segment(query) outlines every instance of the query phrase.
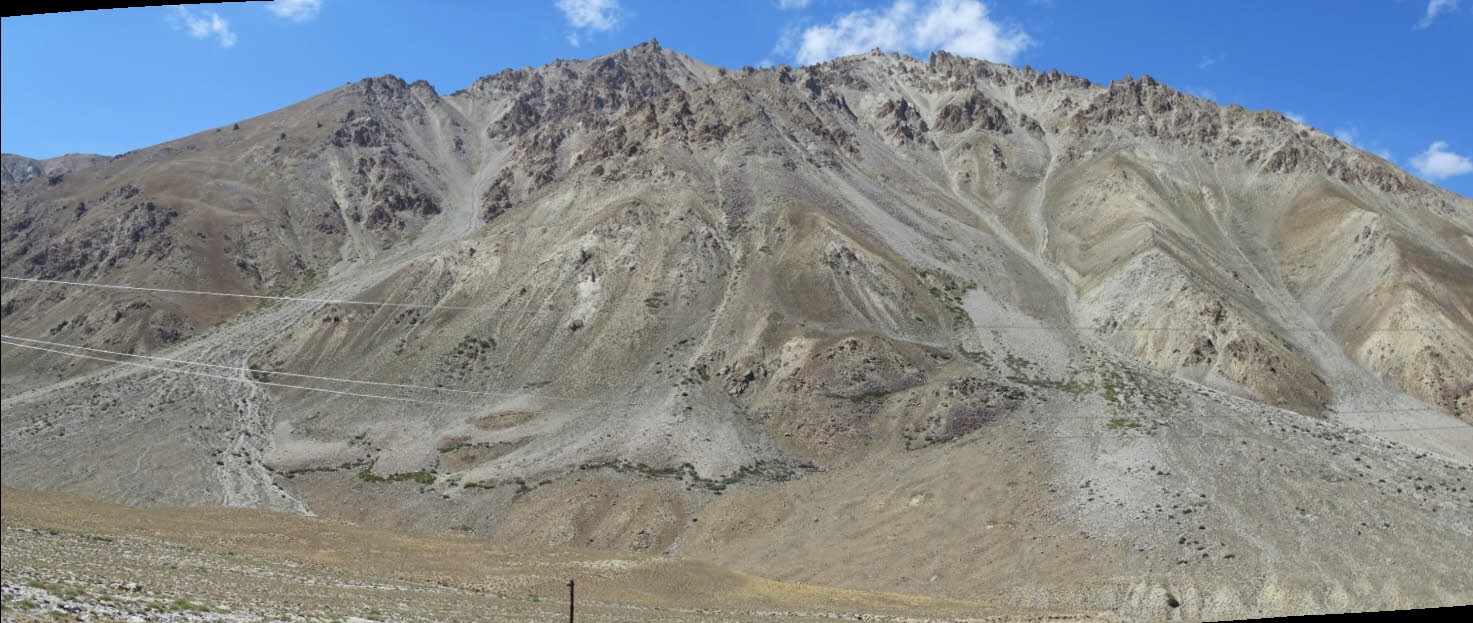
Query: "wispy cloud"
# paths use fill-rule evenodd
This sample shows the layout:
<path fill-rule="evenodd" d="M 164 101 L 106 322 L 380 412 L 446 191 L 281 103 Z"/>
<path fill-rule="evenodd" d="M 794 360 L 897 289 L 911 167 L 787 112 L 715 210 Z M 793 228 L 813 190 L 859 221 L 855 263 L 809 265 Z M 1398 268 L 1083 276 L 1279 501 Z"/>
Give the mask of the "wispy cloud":
<path fill-rule="evenodd" d="M 777 0 L 776 3 L 777 7 L 781 10 L 798 10 L 806 8 L 811 5 L 812 0 Z"/>
<path fill-rule="evenodd" d="M 1375 142 L 1363 142 L 1359 127 L 1352 125 L 1336 127 L 1333 131 L 1333 136 L 1340 141 L 1360 149 L 1371 152 L 1386 160 L 1392 160 L 1392 152 Z"/>
<path fill-rule="evenodd" d="M 800 26 L 792 23 L 783 26 L 779 34 L 777 43 L 769 55 L 756 64 L 760 67 L 770 67 L 779 63 L 775 59 L 781 56 L 789 56 L 797 49 L 802 30 Z"/>
<path fill-rule="evenodd" d="M 555 5 L 563 14 L 571 29 L 567 35 L 568 42 L 574 46 L 580 45 L 584 36 L 590 33 L 610 31 L 618 27 L 622 11 L 618 0 L 556 0 Z"/>
<path fill-rule="evenodd" d="M 1421 20 L 1413 28 L 1419 30 L 1429 28 L 1435 20 L 1440 16 L 1447 13 L 1455 12 L 1458 7 L 1458 0 L 1429 0 L 1425 13 Z"/>
<path fill-rule="evenodd" d="M 1446 141 L 1435 141 L 1428 149 L 1411 160 L 1411 165 L 1418 175 L 1430 180 L 1436 181 L 1452 177 L 1473 173 L 1473 163 L 1469 157 L 1452 152 L 1448 150 L 1449 146 Z"/>
<path fill-rule="evenodd" d="M 320 13 L 322 6 L 322 0 L 274 0 L 267 7 L 270 12 L 279 17 L 298 22 L 304 22 L 313 19 Z"/>
<path fill-rule="evenodd" d="M 1204 55 L 1199 61 L 1197 65 L 1198 69 L 1204 71 L 1208 70 L 1220 61 L 1223 55 L 1221 54 L 1215 54 L 1211 55 Z"/>
<path fill-rule="evenodd" d="M 1293 111 L 1284 111 L 1283 114 L 1288 118 L 1298 124 L 1308 126 L 1309 124 L 1307 116 Z"/>
<path fill-rule="evenodd" d="M 912 53 L 946 50 L 957 54 L 1001 62 L 1009 62 L 1033 43 L 1031 38 L 1019 29 L 1002 26 L 990 18 L 987 7 L 979 0 L 932 0 L 922 6 L 911 0 L 896 0 L 889 8 L 856 10 L 839 16 L 827 24 L 808 27 L 797 38 L 795 60 L 804 65 L 822 62 L 840 56 L 859 53 L 875 48 Z"/>
<path fill-rule="evenodd" d="M 230 27 L 229 22 L 213 11 L 203 11 L 196 13 L 185 7 L 177 6 L 172 9 L 169 19 L 171 26 L 177 30 L 183 30 L 196 39 L 203 39 L 214 37 L 222 48 L 228 48 L 234 46 L 237 41 L 237 37 Z"/>
<path fill-rule="evenodd" d="M 1181 91 L 1198 98 L 1210 100 L 1218 103 L 1218 97 L 1214 90 L 1207 88 L 1188 86 L 1181 87 Z"/>

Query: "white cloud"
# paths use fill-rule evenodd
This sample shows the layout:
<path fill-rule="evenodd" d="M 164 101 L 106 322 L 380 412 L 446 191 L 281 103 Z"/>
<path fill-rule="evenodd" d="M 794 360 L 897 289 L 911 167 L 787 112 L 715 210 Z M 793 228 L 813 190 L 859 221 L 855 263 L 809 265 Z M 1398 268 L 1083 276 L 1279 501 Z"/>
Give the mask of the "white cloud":
<path fill-rule="evenodd" d="M 797 10 L 804 9 L 810 6 L 812 0 L 777 0 L 777 7 L 781 10 Z"/>
<path fill-rule="evenodd" d="M 175 6 L 170 17 L 171 24 L 174 28 L 187 31 L 189 35 L 197 39 L 205 39 L 214 36 L 221 47 L 226 48 L 234 46 L 237 41 L 237 35 L 230 29 L 229 22 L 213 11 L 203 11 L 197 14 L 182 6 Z"/>
<path fill-rule="evenodd" d="M 809 27 L 798 36 L 795 60 L 804 65 L 822 62 L 840 56 L 860 53 L 875 48 L 912 53 L 923 53 L 940 49 L 962 55 L 1007 63 L 1032 44 L 1032 39 L 1024 32 L 1002 26 L 990 19 L 986 6 L 977 0 L 933 0 L 920 7 L 912 0 L 897 0 L 887 9 L 864 9 L 841 15 L 828 24 Z"/>
<path fill-rule="evenodd" d="M 1449 144 L 1444 141 L 1435 141 L 1428 149 L 1411 160 L 1411 165 L 1418 175 L 1433 181 L 1473 173 L 1473 162 L 1466 156 L 1448 151 Z"/>
<path fill-rule="evenodd" d="M 1441 15 L 1447 13 L 1455 12 L 1458 7 L 1458 0 L 1429 0 L 1424 17 L 1413 27 L 1418 30 L 1427 28 Z"/>
<path fill-rule="evenodd" d="M 267 7 L 270 12 L 277 16 L 299 22 L 304 22 L 313 19 L 320 13 L 322 6 L 322 0 L 274 0 Z"/>
<path fill-rule="evenodd" d="M 600 32 L 612 30 L 619 25 L 621 10 L 618 0 L 556 0 L 555 5 L 562 12 L 572 29 L 567 36 L 569 43 L 574 46 L 580 45 L 583 34 L 591 32 Z"/>
<path fill-rule="evenodd" d="M 1291 111 L 1284 111 L 1283 114 L 1288 118 L 1296 123 L 1307 126 L 1309 125 L 1307 116 Z"/>

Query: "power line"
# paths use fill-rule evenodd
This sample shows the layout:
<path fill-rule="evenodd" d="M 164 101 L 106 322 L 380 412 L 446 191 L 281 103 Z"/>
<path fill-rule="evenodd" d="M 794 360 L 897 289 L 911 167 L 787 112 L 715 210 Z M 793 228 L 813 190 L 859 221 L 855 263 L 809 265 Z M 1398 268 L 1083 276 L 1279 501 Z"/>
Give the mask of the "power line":
<path fill-rule="evenodd" d="M 1015 325 L 974 325 L 974 328 L 982 330 L 1027 330 L 1050 331 L 1094 331 L 1183 332 L 1199 333 L 1204 331 L 1234 333 L 1261 333 L 1270 334 L 1276 331 L 1291 333 L 1306 332 L 1333 332 L 1333 329 L 1291 327 L 1272 330 L 1252 328 L 1173 327 L 1137 327 L 1079 326 L 1037 326 Z M 1373 333 L 1399 332 L 1428 333 L 1456 331 L 1458 329 L 1438 328 L 1417 328 L 1399 329 L 1389 328 L 1387 329 L 1359 329 L 1364 332 Z"/>
<path fill-rule="evenodd" d="M 624 406 L 657 406 L 651 403 L 628 402 L 527 393 L 493 392 L 352 379 L 241 367 L 121 352 L 10 335 L 0 334 L 1 338 L 117 356 L 160 361 L 177 364 L 198 366 L 240 372 L 267 374 L 324 381 L 430 391 L 440 391 L 465 394 L 515 398 L 528 398 L 567 401 Z M 1341 414 L 1363 414 L 1405 412 L 1440 412 L 1439 409 L 1428 407 L 1358 410 L 1326 410 L 1330 413 Z M 1249 414 L 1205 414 L 1189 418 L 1241 418 L 1254 417 Z M 1058 416 L 1059 419 L 1112 419 L 1118 416 Z M 301 387 L 293 385 L 286 385 L 290 387 Z"/>
<path fill-rule="evenodd" d="M 17 347 L 43 351 L 74 357 L 94 360 L 117 364 L 123 364 L 147 369 L 184 374 L 230 381 L 312 391 L 363 398 L 373 398 L 403 402 L 463 408 L 484 408 L 483 405 L 422 400 L 393 396 L 387 396 L 277 383 L 246 378 L 231 377 L 179 369 L 162 367 L 127 361 L 115 360 L 7 341 L 0 340 L 4 344 Z"/>
<path fill-rule="evenodd" d="M 541 311 L 507 311 L 488 306 L 460 306 L 372 301 L 311 298 L 145 287 L 20 277 L 0 277 L 5 280 L 60 285 L 192 295 L 201 295 L 345 305 L 374 306 L 455 311 L 492 311 L 502 315 L 541 314 L 552 313 Z M 974 325 L 974 329 L 985 330 L 1039 331 L 1090 331 L 1185 332 L 1198 333 L 1206 331 L 1233 333 L 1333 333 L 1332 329 L 1309 327 L 1290 327 L 1271 330 L 1250 328 L 1168 327 L 1118 327 L 1096 326 Z M 1455 328 L 1394 328 L 1360 329 L 1355 330 L 1367 333 L 1427 333 L 1460 332 Z M 709 318 L 715 313 L 702 314 L 652 314 L 654 318 Z"/>
<path fill-rule="evenodd" d="M 5 280 L 36 283 L 175 294 L 201 295 L 328 304 L 370 306 L 459 311 L 494 311 L 500 315 L 543 314 L 551 312 L 535 311 L 508 311 L 488 306 L 461 306 L 352 300 L 327 299 L 190 290 L 119 285 L 32 278 L 10 277 L 0 277 Z M 672 318 L 706 318 L 714 314 L 654 314 L 655 317 Z"/>
<path fill-rule="evenodd" d="M 5 345 L 59 354 L 73 357 L 127 365 L 164 372 L 171 372 L 230 381 L 319 392 L 363 398 L 373 398 L 403 402 L 462 408 L 481 408 L 481 405 L 435 401 L 343 391 L 262 381 L 247 378 L 229 377 L 173 368 L 168 368 L 127 361 L 114 360 L 82 354 L 29 345 L 11 341 L 0 340 Z M 1444 430 L 1473 430 L 1473 426 L 1462 424 L 1453 426 L 1384 428 L 1349 428 L 1352 432 L 1410 432 Z M 1160 437 L 1189 439 L 1258 437 L 1258 435 L 1238 434 L 1210 434 L 1192 435 L 1170 434 L 1162 435 L 1148 434 L 1154 438 Z M 1060 439 L 1122 439 L 1124 435 L 1043 435 L 1038 437 Z M 1064 418 L 1048 417 L 1042 419 L 1070 419 Z M 1187 419 L 1197 419 L 1204 416 L 1195 416 Z M 543 411 L 529 413 L 553 413 Z M 1103 419 L 1091 416 L 1087 419 Z"/>
<path fill-rule="evenodd" d="M 1440 430 L 1460 430 L 1473 431 L 1473 425 L 1463 425 L 1453 426 L 1421 427 L 1387 428 L 1380 429 L 1347 427 L 1348 431 L 1370 433 L 1435 431 Z M 1146 437 L 1155 438 L 1199 439 L 1208 438 L 1241 438 L 1257 437 L 1261 435 L 1247 434 L 1208 434 L 1194 435 L 1145 433 Z M 1042 438 L 1061 439 L 1118 439 L 1125 438 L 1125 435 L 1043 435 Z"/>
<path fill-rule="evenodd" d="M 384 382 L 369 381 L 248 368 L 120 352 L 8 335 L 0 334 L 0 338 L 29 342 L 119 356 L 214 368 L 240 372 L 259 373 L 325 381 L 431 391 L 441 391 L 466 394 L 518 398 L 522 397 L 626 406 L 654 406 L 648 403 L 625 402 L 524 393 L 491 392 Z"/>
<path fill-rule="evenodd" d="M 1440 412 L 1440 409 L 1428 407 L 1418 407 L 1414 408 L 1392 408 L 1359 410 L 1329 410 L 1329 412 L 1340 414 L 1370 414 L 1381 413 L 1404 412 L 1418 412 L 1433 411 Z"/>

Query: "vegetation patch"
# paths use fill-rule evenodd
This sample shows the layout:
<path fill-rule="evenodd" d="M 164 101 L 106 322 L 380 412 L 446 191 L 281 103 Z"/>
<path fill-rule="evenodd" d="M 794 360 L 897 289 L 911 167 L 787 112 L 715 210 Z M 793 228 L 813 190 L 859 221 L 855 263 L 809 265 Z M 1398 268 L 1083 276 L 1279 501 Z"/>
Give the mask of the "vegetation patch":
<path fill-rule="evenodd" d="M 379 476 L 373 473 L 369 467 L 358 472 L 358 477 L 365 482 L 375 483 L 390 482 L 413 481 L 423 485 L 433 484 L 436 479 L 436 473 L 432 471 L 399 472 L 385 476 Z"/>
<path fill-rule="evenodd" d="M 354 461 L 352 462 L 345 462 L 337 466 L 300 467 L 276 473 L 289 479 L 301 475 L 316 473 L 334 472 L 338 471 L 349 470 L 367 465 L 367 461 Z"/>
<path fill-rule="evenodd" d="M 933 433 L 929 432 L 922 434 L 919 429 L 910 429 L 902 435 L 905 441 L 905 450 L 909 451 L 922 449 L 931 446 L 946 443 L 958 439 L 961 435 L 941 433 Z"/>
<path fill-rule="evenodd" d="M 995 372 L 996 368 L 990 354 L 985 351 L 970 351 L 963 345 L 959 343 L 956 347 L 957 352 L 965 359 L 981 365 L 988 370 Z"/>
<path fill-rule="evenodd" d="M 425 470 L 411 472 L 403 472 L 391 474 L 387 479 L 392 482 L 407 481 L 411 480 L 420 484 L 428 485 L 434 483 L 436 479 L 436 472 Z"/>
<path fill-rule="evenodd" d="M 267 310 L 279 304 L 285 298 L 303 295 L 316 288 L 319 282 L 319 277 L 315 270 L 308 269 L 303 273 L 302 281 L 293 286 L 277 285 L 268 289 L 262 296 L 278 298 L 265 298 L 259 299 L 255 307 L 246 311 L 247 314 Z M 257 267 L 243 260 L 238 260 L 237 267 L 244 271 L 255 271 Z"/>
<path fill-rule="evenodd" d="M 751 480 L 778 482 L 793 480 L 803 472 L 817 470 L 816 466 L 808 461 L 795 464 L 782 461 L 759 460 L 751 464 L 741 466 L 734 472 L 719 478 L 707 478 L 700 475 L 691 463 L 684 463 L 677 467 L 656 467 L 641 463 L 622 460 L 610 460 L 605 462 L 580 464 L 578 469 L 583 470 L 609 469 L 621 473 L 636 473 L 649 478 L 668 478 L 682 480 L 687 484 L 687 490 L 703 489 L 719 494 L 729 486 Z"/>
<path fill-rule="evenodd" d="M 486 354 L 493 350 L 496 346 L 495 338 L 482 338 L 474 336 L 465 336 L 457 345 L 453 353 L 454 355 L 468 359 L 474 360 L 478 360 Z"/>
<path fill-rule="evenodd" d="M 1071 372 L 1067 378 L 1050 378 L 1034 374 L 1035 363 L 1010 353 L 1004 358 L 1004 363 L 1011 371 L 1006 379 L 1022 385 L 1065 392 L 1076 396 L 1099 391 L 1114 416 L 1106 424 L 1107 430 L 1118 431 L 1142 430 L 1147 433 L 1154 433 L 1157 426 L 1142 419 L 1140 414 L 1145 411 L 1168 409 L 1178 404 L 1178 396 L 1168 383 L 1149 372 L 1119 363 L 1092 349 L 1085 348 L 1085 370 L 1078 372 Z"/>
<path fill-rule="evenodd" d="M 1011 381 L 1027 386 L 1066 392 L 1076 396 L 1092 391 L 1096 388 L 1095 381 L 1087 379 L 1080 380 L 1077 374 L 1071 374 L 1068 378 L 1057 379 L 1040 376 L 1034 376 L 1031 370 L 1036 364 L 1030 360 L 1008 353 L 1004 359 L 1004 363 L 1012 372 L 1005 377 Z"/>
<path fill-rule="evenodd" d="M 1172 406 L 1177 402 L 1177 398 L 1169 386 L 1155 375 L 1112 361 L 1095 356 L 1091 368 L 1098 376 L 1100 390 L 1107 403 L 1118 412 L 1130 412 L 1148 408 L 1160 409 Z M 1090 351 L 1093 356 L 1098 354 Z"/>
<path fill-rule="evenodd" d="M 676 385 L 696 385 L 710 381 L 710 375 L 707 364 L 701 363 L 689 367 Z M 659 366 L 657 361 L 657 372 Z"/>
<path fill-rule="evenodd" d="M 974 326 L 971 317 L 962 306 L 964 294 L 977 286 L 973 283 L 959 280 L 947 273 L 938 271 L 919 271 L 918 275 L 922 283 L 926 286 L 928 291 L 950 318 L 952 330 L 970 329 Z"/>
<path fill-rule="evenodd" d="M 169 609 L 176 611 L 187 612 L 210 612 L 212 608 L 201 603 L 196 603 L 190 602 L 184 599 L 176 599 L 168 604 Z"/>
<path fill-rule="evenodd" d="M 1003 361 L 1015 375 L 1026 375 L 1028 369 L 1032 367 L 1034 363 L 1026 358 L 1020 357 L 1012 353 L 1007 353 Z"/>

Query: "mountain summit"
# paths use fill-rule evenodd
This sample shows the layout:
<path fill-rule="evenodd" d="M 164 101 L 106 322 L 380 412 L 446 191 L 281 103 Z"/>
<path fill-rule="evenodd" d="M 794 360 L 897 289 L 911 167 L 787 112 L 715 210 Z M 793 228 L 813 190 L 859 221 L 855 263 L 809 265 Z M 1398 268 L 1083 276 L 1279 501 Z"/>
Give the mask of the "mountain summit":
<path fill-rule="evenodd" d="M 787 580 L 1156 616 L 1219 617 L 1473 600 L 1462 561 L 1473 554 L 1473 427 L 1473 201 L 1422 182 L 1387 161 L 1270 111 L 1218 106 L 1145 77 L 1098 85 L 1082 78 L 937 53 L 924 60 L 876 51 L 807 67 L 718 69 L 650 42 L 602 57 L 497 73 L 450 95 L 391 76 L 361 80 L 269 114 L 138 151 L 33 175 L 6 158 L 4 197 L 4 483 L 76 491 L 130 504 L 259 506 L 422 530 L 452 529 L 523 542 L 684 554 Z"/>

